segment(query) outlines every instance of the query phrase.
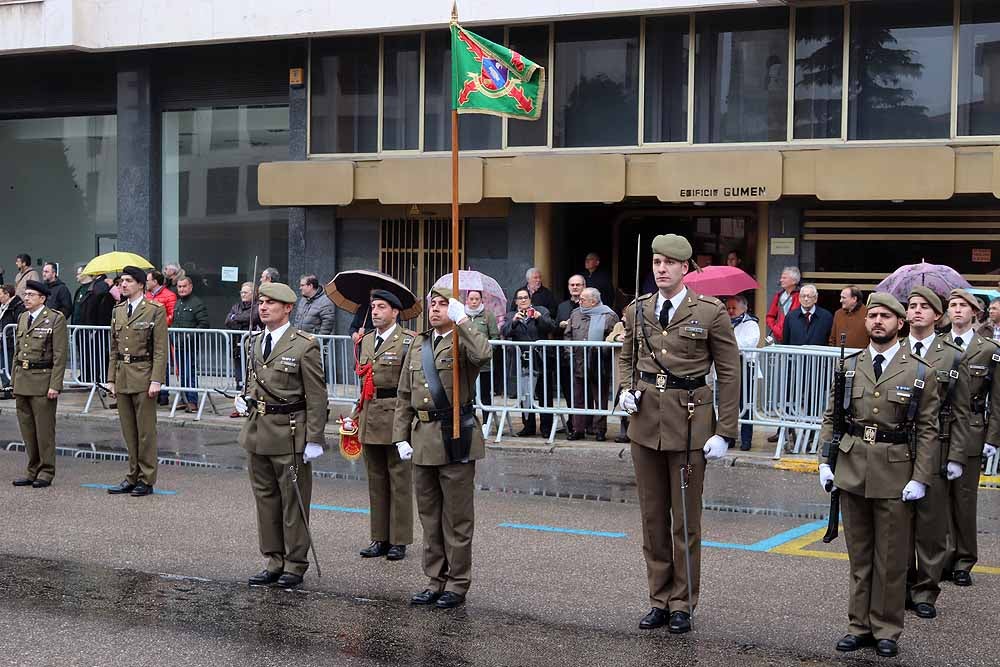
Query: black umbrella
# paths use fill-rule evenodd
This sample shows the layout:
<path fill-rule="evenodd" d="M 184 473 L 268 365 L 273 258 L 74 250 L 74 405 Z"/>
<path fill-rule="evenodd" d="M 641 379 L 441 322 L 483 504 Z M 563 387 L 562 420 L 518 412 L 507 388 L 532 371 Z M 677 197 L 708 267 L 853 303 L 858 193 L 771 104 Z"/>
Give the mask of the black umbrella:
<path fill-rule="evenodd" d="M 366 270 L 354 270 L 339 272 L 325 287 L 326 294 L 337 306 L 353 314 L 360 308 L 366 308 L 370 301 L 370 292 L 375 289 L 385 290 L 395 295 L 401 302 L 403 309 L 400 314 L 401 319 L 408 320 L 417 317 L 422 311 L 422 304 L 405 285 L 388 275 L 378 272 Z"/>

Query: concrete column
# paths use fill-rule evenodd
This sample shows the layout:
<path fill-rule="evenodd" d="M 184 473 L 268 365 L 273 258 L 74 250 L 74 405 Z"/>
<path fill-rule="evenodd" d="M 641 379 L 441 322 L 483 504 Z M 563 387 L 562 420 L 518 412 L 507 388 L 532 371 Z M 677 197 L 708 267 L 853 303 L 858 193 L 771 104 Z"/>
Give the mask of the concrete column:
<path fill-rule="evenodd" d="M 147 258 L 156 266 L 161 262 L 161 157 L 160 114 L 155 111 L 152 95 L 151 57 L 147 54 L 139 53 L 120 56 L 117 77 L 117 130 L 118 192 L 117 201 L 118 249 L 137 253 Z"/>
<path fill-rule="evenodd" d="M 307 159 L 308 151 L 307 139 L 308 117 L 307 90 L 306 85 L 295 87 L 289 86 L 289 160 L 302 161 Z M 315 272 L 307 267 L 306 258 L 307 234 L 307 211 L 305 207 L 288 207 L 289 223 L 288 227 L 289 237 L 288 252 L 289 284 L 296 288 L 298 277 L 306 273 Z M 308 68 L 306 43 L 304 41 L 290 48 L 289 69 L 299 67 Z"/>
<path fill-rule="evenodd" d="M 552 208 L 550 203 L 539 203 L 535 205 L 534 226 L 534 265 L 541 273 L 543 284 L 551 287 L 553 278 L 552 263 Z"/>

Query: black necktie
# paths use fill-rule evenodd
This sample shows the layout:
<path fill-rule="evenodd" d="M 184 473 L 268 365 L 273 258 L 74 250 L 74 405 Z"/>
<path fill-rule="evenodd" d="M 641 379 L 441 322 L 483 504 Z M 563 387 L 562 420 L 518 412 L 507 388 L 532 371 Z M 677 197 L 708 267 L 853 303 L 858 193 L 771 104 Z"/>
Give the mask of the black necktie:
<path fill-rule="evenodd" d="M 876 380 L 880 378 L 883 372 L 883 362 L 885 361 L 885 357 L 881 354 L 877 354 L 874 358 L 874 372 Z"/>
<path fill-rule="evenodd" d="M 923 357 L 922 356 L 923 343 L 918 341 L 914 346 L 914 354 L 919 357 Z"/>
<path fill-rule="evenodd" d="M 666 329 L 669 323 L 670 319 L 670 311 L 672 307 L 672 302 L 668 300 L 663 303 L 659 315 L 659 321 L 662 328 Z"/>
<path fill-rule="evenodd" d="M 127 318 L 131 318 L 133 311 L 133 306 L 131 302 L 130 302 L 127 307 Z"/>
<path fill-rule="evenodd" d="M 964 349 L 964 341 L 961 336 L 957 336 L 954 341 L 959 347 Z"/>
<path fill-rule="evenodd" d="M 35 314 L 30 314 L 29 316 L 29 320 L 28 327 L 30 328 L 32 327 L 35 320 Z"/>
<path fill-rule="evenodd" d="M 436 335 L 433 340 L 433 348 L 436 350 L 440 342 L 442 341 L 443 337 L 442 335 Z"/>
<path fill-rule="evenodd" d="M 271 334 L 267 333 L 264 340 L 263 355 L 264 361 L 270 356 L 272 348 L 272 341 Z"/>
<path fill-rule="evenodd" d="M 374 348 L 374 352 L 376 352 L 377 353 L 383 342 L 383 338 L 380 336 L 376 336 L 375 341 Z"/>

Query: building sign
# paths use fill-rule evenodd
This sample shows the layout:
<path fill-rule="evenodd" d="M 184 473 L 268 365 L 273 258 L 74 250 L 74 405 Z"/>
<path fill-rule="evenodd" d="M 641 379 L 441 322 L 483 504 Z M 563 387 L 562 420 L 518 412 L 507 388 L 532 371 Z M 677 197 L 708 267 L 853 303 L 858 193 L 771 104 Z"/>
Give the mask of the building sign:
<path fill-rule="evenodd" d="M 659 168 L 657 194 L 659 200 L 667 202 L 752 202 L 775 201 L 781 197 L 783 157 L 779 151 L 716 151 L 664 153 L 659 156 Z"/>
<path fill-rule="evenodd" d="M 988 248 L 973 248 L 971 252 L 971 261 L 974 263 L 992 263 L 992 250 Z"/>
<path fill-rule="evenodd" d="M 222 266 L 221 271 L 221 282 L 238 282 L 238 274 L 239 268 L 235 266 Z"/>
<path fill-rule="evenodd" d="M 795 237 L 789 237 L 785 238 L 770 238 L 770 255 L 795 255 Z"/>

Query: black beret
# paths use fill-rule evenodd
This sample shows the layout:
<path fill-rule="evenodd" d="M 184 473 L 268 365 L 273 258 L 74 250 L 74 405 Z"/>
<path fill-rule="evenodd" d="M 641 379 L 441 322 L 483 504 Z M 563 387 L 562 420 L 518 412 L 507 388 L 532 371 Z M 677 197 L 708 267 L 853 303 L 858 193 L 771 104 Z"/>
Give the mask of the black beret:
<path fill-rule="evenodd" d="M 147 277 L 147 271 L 135 266 L 125 266 L 122 270 L 122 274 L 131 276 L 137 282 L 142 285 L 145 285 Z"/>
<path fill-rule="evenodd" d="M 397 310 L 403 310 L 402 303 L 396 295 L 386 290 L 376 289 L 371 291 L 370 299 L 371 301 L 378 300 L 384 301 Z"/>
<path fill-rule="evenodd" d="M 33 280 L 28 280 L 26 283 L 26 290 L 31 290 L 36 292 L 46 297 L 50 296 L 50 291 L 48 287 L 43 283 L 39 281 Z"/>

